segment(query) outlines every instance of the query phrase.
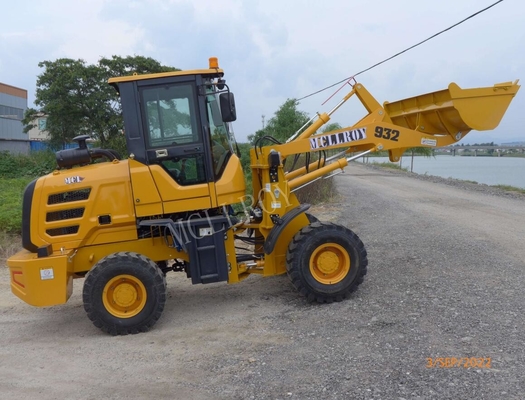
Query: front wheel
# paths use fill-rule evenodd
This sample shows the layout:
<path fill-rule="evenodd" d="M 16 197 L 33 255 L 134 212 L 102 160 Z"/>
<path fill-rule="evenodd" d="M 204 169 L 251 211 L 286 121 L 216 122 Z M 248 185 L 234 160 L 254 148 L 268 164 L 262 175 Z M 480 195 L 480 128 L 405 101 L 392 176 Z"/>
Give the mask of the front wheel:
<path fill-rule="evenodd" d="M 98 262 L 87 275 L 84 283 L 83 296 L 84 307 L 90 320 L 99 328 L 105 332 L 115 335 L 133 334 L 146 331 L 154 325 L 161 316 L 166 300 L 166 288 L 164 275 L 159 267 L 151 260 L 139 254 L 130 252 L 122 252 L 109 255 Z"/>
<path fill-rule="evenodd" d="M 326 302 L 340 301 L 347 297 L 362 283 L 367 272 L 367 254 L 363 243 L 355 233 L 345 227 L 330 223 L 315 222 L 300 230 L 294 237 L 288 248 L 287 257 L 287 272 L 293 284 L 309 301 Z"/>

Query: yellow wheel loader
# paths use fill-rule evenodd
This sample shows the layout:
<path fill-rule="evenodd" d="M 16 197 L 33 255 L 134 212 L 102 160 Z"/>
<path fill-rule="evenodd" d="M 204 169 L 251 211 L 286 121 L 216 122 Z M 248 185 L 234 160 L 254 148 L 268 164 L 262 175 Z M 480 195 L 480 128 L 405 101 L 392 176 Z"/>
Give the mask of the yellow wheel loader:
<path fill-rule="evenodd" d="M 27 303 L 36 306 L 49 306 L 65 303 L 71 295 L 73 279 L 84 278 L 83 301 L 88 316 L 98 328 L 113 335 L 147 332 L 161 316 L 166 300 L 166 272 L 174 271 L 184 272 L 193 284 L 219 282 L 237 283 L 252 274 L 267 276 L 287 273 L 295 287 L 310 301 L 325 302 L 339 301 L 349 296 L 363 280 L 367 270 L 367 255 L 364 245 L 355 233 L 343 226 L 322 222 L 307 212 L 309 205 L 299 203 L 294 193 L 314 181 L 341 172 L 351 161 L 371 152 L 388 151 L 392 161 L 397 161 L 405 149 L 416 147 L 441 147 L 460 141 L 471 129 L 484 130 L 496 128 L 519 87 L 515 81 L 484 88 L 463 90 L 453 83 L 447 89 L 381 105 L 360 83 L 350 82 L 351 90 L 330 112 L 317 115 L 283 144 L 270 137 L 261 138 L 250 151 L 253 195 L 245 196 L 245 181 L 231 126 L 236 117 L 235 102 L 216 58 L 211 58 L 207 69 L 116 77 L 108 81 L 120 94 L 128 153 L 124 160 L 113 150 L 89 148 L 86 136 L 77 136 L 78 148 L 57 151 L 57 170 L 28 184 L 23 197 L 22 251 L 8 259 L 12 292 Z M 352 96 L 357 96 L 368 113 L 352 127 L 319 134 L 318 129 L 330 119 L 330 115 Z M 305 153 L 306 163 L 299 167 L 296 160 Z M 244 243 L 244 251 L 236 252 L 236 241 Z"/>

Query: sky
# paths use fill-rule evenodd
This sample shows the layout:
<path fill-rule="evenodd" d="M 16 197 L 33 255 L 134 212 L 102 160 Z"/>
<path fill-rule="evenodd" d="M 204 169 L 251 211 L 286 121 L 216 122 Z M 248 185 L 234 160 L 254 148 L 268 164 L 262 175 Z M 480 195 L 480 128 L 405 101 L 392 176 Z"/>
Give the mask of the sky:
<path fill-rule="evenodd" d="M 352 75 L 448 27 L 495 2 L 497 0 L 322 0 L 38 0 L 17 0 L 1 7 L 0 44 L 0 82 L 27 89 L 30 108 L 33 104 L 37 77 L 42 71 L 37 65 L 41 61 L 67 57 L 95 63 L 102 57 L 136 55 L 151 57 L 164 64 L 183 69 L 208 68 L 208 57 L 215 56 L 235 97 L 238 117 L 233 127 L 239 143 L 263 126 L 263 116 L 266 122 L 288 98 L 300 98 Z M 491 86 L 495 83 L 525 79 L 525 2 L 521 0 L 505 0 L 489 10 L 412 50 L 356 78 L 382 103 L 443 89 L 455 81 L 461 88 Z M 493 131 L 471 132 L 462 143 L 525 141 L 525 89 L 520 89 L 499 126 Z M 336 87 L 301 101 L 298 108 L 310 115 L 330 110 L 350 87 L 346 87 L 327 103 L 321 104 L 335 92 Z M 331 121 L 350 127 L 367 113 L 356 99 L 352 99 L 333 115 Z"/>

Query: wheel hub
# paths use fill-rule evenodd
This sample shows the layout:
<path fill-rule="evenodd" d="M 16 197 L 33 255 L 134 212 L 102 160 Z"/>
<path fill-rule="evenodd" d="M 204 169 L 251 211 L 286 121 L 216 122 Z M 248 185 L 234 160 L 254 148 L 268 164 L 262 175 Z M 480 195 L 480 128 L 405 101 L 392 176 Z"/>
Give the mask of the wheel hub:
<path fill-rule="evenodd" d="M 318 247 L 312 254 L 310 258 L 310 271 L 314 279 L 323 284 L 335 284 L 343 280 L 347 275 L 351 267 L 350 257 L 346 249 L 340 245 L 335 243 L 328 243 Z"/>
<path fill-rule="evenodd" d="M 118 306 L 125 307 L 129 307 L 133 302 L 137 300 L 137 291 L 135 287 L 129 283 L 123 282 L 111 288 L 114 292 L 113 293 L 113 297 L 115 302 Z"/>
<path fill-rule="evenodd" d="M 137 278 L 131 275 L 119 275 L 108 281 L 104 288 L 103 295 L 103 303 L 107 311 L 114 316 L 121 318 L 130 318 L 141 312 L 146 302 L 146 291 L 142 282 Z"/>
<path fill-rule="evenodd" d="M 340 261 L 338 257 L 333 251 L 327 250 L 319 255 L 317 261 L 317 267 L 322 273 L 326 274 L 330 274 L 336 271 L 339 267 Z"/>

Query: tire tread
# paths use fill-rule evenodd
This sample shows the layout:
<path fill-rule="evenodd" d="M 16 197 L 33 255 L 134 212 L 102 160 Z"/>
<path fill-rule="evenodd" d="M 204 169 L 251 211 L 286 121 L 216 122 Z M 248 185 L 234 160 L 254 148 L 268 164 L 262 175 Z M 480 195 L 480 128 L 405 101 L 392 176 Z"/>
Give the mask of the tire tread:
<path fill-rule="evenodd" d="M 343 226 L 329 222 L 322 222 L 316 221 L 300 230 L 293 238 L 288 248 L 286 259 L 286 263 L 287 273 L 294 287 L 310 302 L 326 303 L 339 302 L 349 297 L 364 280 L 367 270 L 368 263 L 366 250 L 364 245 L 357 235 L 349 229 Z M 300 265 L 300 257 L 306 244 L 317 235 L 331 231 L 339 232 L 344 234 L 352 244 L 358 255 L 359 262 L 357 275 L 352 282 L 340 291 L 333 294 L 324 293 L 316 290 L 306 283 L 302 270 L 304 266 Z"/>
<path fill-rule="evenodd" d="M 162 314 L 166 300 L 166 282 L 164 274 L 152 260 L 140 254 L 132 252 L 120 252 L 109 255 L 102 259 L 90 270 L 86 276 L 83 289 L 83 298 L 84 308 L 88 317 L 96 327 L 107 333 L 114 335 L 121 335 L 134 334 L 148 331 L 159 319 Z M 150 315 L 145 317 L 140 323 L 130 326 L 124 326 L 106 321 L 103 317 L 104 310 L 99 310 L 95 304 L 93 297 L 95 292 L 99 289 L 98 285 L 105 285 L 104 276 L 109 270 L 114 269 L 117 275 L 120 269 L 127 273 L 125 265 L 120 265 L 124 262 L 130 262 L 132 266 L 131 269 L 139 268 L 143 268 L 152 279 L 153 292 L 157 294 L 157 303 Z"/>

